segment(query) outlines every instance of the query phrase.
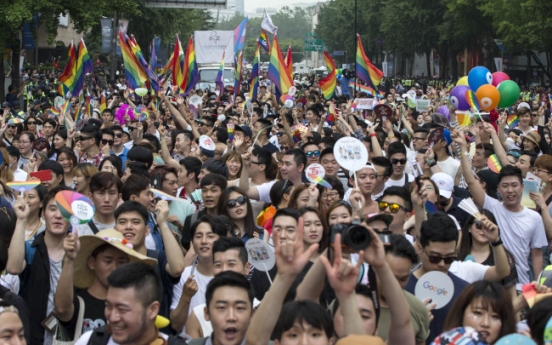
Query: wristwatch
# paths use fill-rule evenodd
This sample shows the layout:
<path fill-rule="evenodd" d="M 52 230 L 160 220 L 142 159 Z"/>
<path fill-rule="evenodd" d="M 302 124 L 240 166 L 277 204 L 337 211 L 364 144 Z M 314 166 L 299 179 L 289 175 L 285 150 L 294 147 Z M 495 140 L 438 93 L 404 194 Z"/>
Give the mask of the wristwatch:
<path fill-rule="evenodd" d="M 498 246 L 503 244 L 502 239 L 501 241 L 500 236 L 498 236 L 496 241 L 490 243 L 491 246 L 494 247 Z"/>

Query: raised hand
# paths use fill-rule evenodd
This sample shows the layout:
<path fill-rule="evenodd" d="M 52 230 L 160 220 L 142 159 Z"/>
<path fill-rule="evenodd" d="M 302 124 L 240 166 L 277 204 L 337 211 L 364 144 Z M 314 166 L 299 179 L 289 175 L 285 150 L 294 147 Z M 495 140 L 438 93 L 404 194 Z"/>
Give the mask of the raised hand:
<path fill-rule="evenodd" d="M 18 196 L 17 200 L 13 206 L 14 206 L 14 210 L 17 218 L 22 220 L 28 218 L 30 212 L 29 207 L 24 197 L 24 196 L 19 195 L 21 196 Z"/>
<path fill-rule="evenodd" d="M 78 231 L 76 227 L 74 227 L 72 232 L 68 234 L 63 243 L 64 248 L 66 257 L 71 260 L 74 261 L 76 258 L 80 249 L 80 243 L 78 235 Z"/>
<path fill-rule="evenodd" d="M 156 219 L 158 223 L 163 223 L 167 221 L 169 217 L 169 206 L 167 201 L 165 200 L 159 200 L 156 205 L 155 208 L 157 215 Z"/>
<path fill-rule="evenodd" d="M 303 237 L 304 235 L 303 218 L 301 217 L 298 222 L 296 239 L 292 242 L 287 240 L 285 243 L 280 243 L 279 235 L 276 232 L 273 237 L 275 248 L 276 263 L 278 270 L 278 275 L 289 276 L 295 278 L 303 269 L 308 262 L 310 258 L 318 248 L 318 244 L 312 244 L 305 252 L 304 249 Z"/>

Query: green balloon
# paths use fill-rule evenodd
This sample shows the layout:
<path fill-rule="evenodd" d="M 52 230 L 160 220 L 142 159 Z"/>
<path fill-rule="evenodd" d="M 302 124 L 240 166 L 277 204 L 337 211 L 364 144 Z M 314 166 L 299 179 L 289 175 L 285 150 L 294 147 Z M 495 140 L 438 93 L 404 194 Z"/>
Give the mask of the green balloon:
<path fill-rule="evenodd" d="M 520 95 L 520 89 L 516 82 L 509 80 L 505 80 L 500 83 L 497 88 L 499 92 L 500 96 L 500 100 L 498 106 L 500 108 L 510 107 L 515 104 L 518 99 Z"/>

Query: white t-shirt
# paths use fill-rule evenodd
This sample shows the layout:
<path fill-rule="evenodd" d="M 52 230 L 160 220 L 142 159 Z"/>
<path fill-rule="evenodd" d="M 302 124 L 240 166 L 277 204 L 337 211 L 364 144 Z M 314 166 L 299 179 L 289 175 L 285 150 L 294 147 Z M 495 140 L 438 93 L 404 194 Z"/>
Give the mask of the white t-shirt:
<path fill-rule="evenodd" d="M 18 168 L 13 172 L 15 182 L 26 181 L 28 176 L 28 173 L 23 170 L 24 169 Z"/>
<path fill-rule="evenodd" d="M 83 224 L 81 224 L 77 226 L 78 232 L 79 237 L 83 235 L 94 235 L 93 231 L 87 223 Z M 115 223 L 108 224 L 104 224 L 99 222 L 94 219 L 93 218 L 93 222 L 96 226 L 99 232 L 100 231 L 107 229 L 111 229 L 115 227 Z"/>
<path fill-rule="evenodd" d="M 272 187 L 276 182 L 277 181 L 270 181 L 257 186 L 256 186 L 259 196 L 259 201 L 263 201 L 264 202 L 269 203 L 271 202 L 270 195 L 270 191 Z"/>
<path fill-rule="evenodd" d="M 408 181 L 409 183 L 413 182 L 415 178 L 414 177 L 413 175 L 405 173 L 403 173 L 403 177 L 399 180 L 392 180 L 390 177 L 385 184 L 385 188 L 392 187 L 390 186 L 395 186 L 404 187 L 406 183 L 406 181 L 405 176 L 408 175 Z"/>
<path fill-rule="evenodd" d="M 542 219 L 539 213 L 524 207 L 521 212 L 511 212 L 504 207 L 501 202 L 485 194 L 484 207 L 492 212 L 497 220 L 500 231 L 500 236 L 505 248 L 509 250 L 514 257 L 519 280 L 519 285 L 530 283 L 528 272 L 529 270 L 528 260 L 531 249 L 541 248 L 548 245 Z"/>
<path fill-rule="evenodd" d="M 458 172 L 458 170 L 460 166 L 460 162 L 458 160 L 451 158 L 453 157 L 448 157 L 446 160 L 441 162 L 437 161 L 437 164 L 441 170 L 443 172 L 452 177 L 453 181 L 455 179 Z"/>
<path fill-rule="evenodd" d="M 458 277 L 470 283 L 478 281 L 483 280 L 486 272 L 490 267 L 476 262 L 470 261 L 455 261 L 450 265 L 449 271 Z"/>
<path fill-rule="evenodd" d="M 196 268 L 194 274 L 194 278 L 197 283 L 198 287 L 198 291 L 192 298 L 189 305 L 188 316 L 191 312 L 195 306 L 206 303 L 205 296 L 206 289 L 208 284 L 213 278 L 213 276 L 205 276 L 200 273 Z M 182 295 L 183 287 L 191 273 L 193 266 L 187 266 L 181 276 L 180 281 L 173 288 L 173 298 L 171 304 L 170 309 L 173 310 L 177 308 Z"/>
<path fill-rule="evenodd" d="M 353 188 L 350 188 L 345 192 L 343 200 L 350 204 L 351 204 L 349 198 L 350 200 L 350 195 L 352 192 Z M 375 201 L 380 197 L 383 195 L 383 191 L 386 189 L 384 187 L 384 190 L 376 195 L 371 194 L 371 199 Z"/>
<path fill-rule="evenodd" d="M 75 345 L 84 345 L 88 344 L 88 342 L 91 336 L 93 331 L 89 331 L 85 333 L 75 342 Z M 107 345 L 119 345 L 112 339 L 114 338 L 110 337 L 107 343 Z M 163 333 L 159 333 L 166 341 L 169 337 L 169 336 Z"/>

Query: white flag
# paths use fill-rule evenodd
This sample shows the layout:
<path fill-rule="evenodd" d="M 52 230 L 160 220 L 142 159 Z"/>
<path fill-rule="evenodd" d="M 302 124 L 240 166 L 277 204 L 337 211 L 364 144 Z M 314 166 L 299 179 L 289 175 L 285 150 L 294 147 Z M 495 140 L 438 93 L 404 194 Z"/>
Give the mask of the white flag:
<path fill-rule="evenodd" d="M 265 8 L 263 18 L 261 25 L 262 28 L 268 32 L 272 33 L 273 35 L 277 35 L 277 33 L 278 27 L 275 26 Z"/>

